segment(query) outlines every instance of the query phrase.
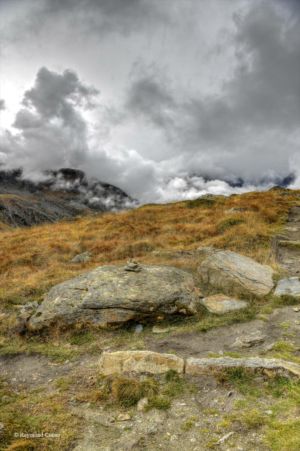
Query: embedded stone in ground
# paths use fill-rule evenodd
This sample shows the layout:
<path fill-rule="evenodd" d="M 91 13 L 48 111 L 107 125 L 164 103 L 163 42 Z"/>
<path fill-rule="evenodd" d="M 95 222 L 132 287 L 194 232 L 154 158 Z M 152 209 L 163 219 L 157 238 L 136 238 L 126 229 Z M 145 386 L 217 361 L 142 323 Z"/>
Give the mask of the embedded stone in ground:
<path fill-rule="evenodd" d="M 182 374 L 184 370 L 184 360 L 176 355 L 170 354 L 162 354 L 150 351 L 118 351 L 116 352 L 105 352 L 101 355 L 100 362 L 100 372 L 105 375 L 128 373 L 143 373 L 160 374 L 168 372 L 170 370 L 174 370 Z"/>
<path fill-rule="evenodd" d="M 231 297 L 221 294 L 210 296 L 205 298 L 200 301 L 203 306 L 211 313 L 220 315 L 228 313 L 234 311 L 242 310 L 248 307 L 248 302 L 241 300 L 235 299 Z"/>
<path fill-rule="evenodd" d="M 217 370 L 232 368 L 242 368 L 252 370 L 264 370 L 269 371 L 272 373 L 281 374 L 289 376 L 295 376 L 300 377 L 300 365 L 295 363 L 277 359 L 267 359 L 258 357 L 248 358 L 233 358 L 229 357 L 215 358 L 195 358 L 191 357 L 186 360 L 185 373 L 189 375 L 196 376 L 210 373 Z"/>
<path fill-rule="evenodd" d="M 278 283 L 274 293 L 277 296 L 282 296 L 286 295 L 294 297 L 300 299 L 300 278 L 298 277 L 291 277 L 289 278 L 281 279 Z"/>
<path fill-rule="evenodd" d="M 237 337 L 233 344 L 232 343 L 232 347 L 241 348 L 247 348 L 261 344 L 265 341 L 266 337 L 267 336 L 258 331 L 254 333 L 244 336 Z"/>

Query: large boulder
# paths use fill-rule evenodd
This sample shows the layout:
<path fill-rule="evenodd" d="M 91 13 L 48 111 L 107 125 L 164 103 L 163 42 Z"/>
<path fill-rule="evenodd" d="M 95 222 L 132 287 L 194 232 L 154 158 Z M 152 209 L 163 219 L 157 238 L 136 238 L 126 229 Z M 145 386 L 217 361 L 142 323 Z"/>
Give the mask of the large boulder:
<path fill-rule="evenodd" d="M 209 247 L 207 248 L 200 248 L 199 251 L 204 257 L 198 269 L 203 286 L 209 290 L 220 290 L 229 295 L 235 294 L 240 295 L 254 295 L 258 297 L 262 297 L 268 294 L 274 288 L 273 275 L 274 273 L 271 267 L 264 265 L 258 263 L 252 259 L 231 251 L 217 249 Z"/>
<path fill-rule="evenodd" d="M 60 284 L 52 288 L 36 311 L 27 319 L 26 328 L 33 331 L 54 325 L 62 326 L 76 324 L 86 324 L 104 328 L 114 326 L 119 326 L 131 320 L 138 321 L 148 318 L 156 319 L 158 317 L 176 314 L 190 315 L 196 313 L 199 303 L 199 293 L 194 283 L 192 275 L 184 271 L 172 267 L 139 265 L 135 263 L 124 267 L 118 266 L 106 266 L 97 268 L 80 276 Z"/>

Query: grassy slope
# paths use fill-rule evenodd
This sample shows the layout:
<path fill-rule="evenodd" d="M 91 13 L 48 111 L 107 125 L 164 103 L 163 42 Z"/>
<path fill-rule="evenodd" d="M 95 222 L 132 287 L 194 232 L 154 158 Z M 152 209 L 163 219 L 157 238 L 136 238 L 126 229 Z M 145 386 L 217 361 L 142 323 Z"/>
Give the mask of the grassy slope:
<path fill-rule="evenodd" d="M 280 227 L 290 206 L 296 202 L 300 192 L 292 191 L 273 190 L 265 193 L 251 193 L 227 198 L 217 197 L 215 202 L 197 201 L 183 202 L 165 205 L 147 205 L 128 212 L 98 215 L 81 218 L 70 222 L 62 222 L 25 229 L 16 229 L 2 232 L 0 236 L 0 309 L 35 299 L 41 299 L 43 294 L 54 284 L 72 277 L 85 270 L 104 264 L 121 263 L 132 257 L 137 258 L 144 262 L 155 262 L 164 263 L 163 253 L 153 253 L 154 250 L 161 251 L 165 249 L 195 249 L 200 246 L 212 245 L 236 251 L 254 258 L 259 262 L 271 263 L 270 248 L 270 238 Z M 89 263 L 82 265 L 69 264 L 73 256 L 88 249 L 94 256 Z M 238 209 L 247 209 L 239 212 Z"/>
<path fill-rule="evenodd" d="M 299 203 L 299 191 L 274 190 L 264 193 L 251 193 L 227 198 L 217 197 L 214 201 L 202 200 L 164 205 L 148 205 L 125 213 L 97 215 L 81 218 L 71 222 L 63 222 L 26 229 L 3 230 L 0 234 L 0 312 L 15 313 L 17 305 L 33 300 L 41 300 L 45 292 L 54 284 L 72 277 L 81 272 L 103 264 L 122 263 L 132 256 L 143 262 L 186 266 L 187 261 L 171 260 L 163 250 L 195 249 L 200 246 L 211 245 L 236 251 L 262 262 L 275 265 L 270 250 L 271 237 L 280 230 L 290 206 Z M 9 335 L 9 320 L 4 325 L 0 327 L 0 350 L 3 355 L 23 351 L 40 353 L 59 362 L 81 354 L 100 353 L 104 345 L 124 345 L 129 348 L 143 348 L 142 338 L 125 331 L 111 332 L 74 332 L 64 336 L 46 338 L 17 338 Z M 13 397 L 12 401 L 3 401 L 3 422 L 10 424 L 11 431 L 18 429 L 22 430 L 43 429 L 47 424 L 54 431 L 62 421 L 65 425 L 58 449 L 66 449 L 76 435 L 73 430 L 78 421 L 68 413 L 69 391 L 46 395 L 33 392 L 16 395 L 8 387 L 0 385 L 0 393 Z M 299 422 L 290 418 L 289 412 L 294 415 L 294 390 L 299 390 L 298 385 L 284 388 L 292 394 L 285 399 L 285 424 L 280 414 L 267 420 L 261 418 L 261 413 L 248 408 L 257 405 L 257 399 L 266 396 L 262 389 L 257 388 L 257 397 L 250 393 L 245 406 L 237 406 L 237 411 L 247 426 L 264 427 L 267 440 L 273 450 L 296 450 L 300 440 L 300 434 L 295 432 Z M 200 331 L 236 318 L 229 318 L 204 318 L 196 324 L 196 330 Z M 88 249 L 94 257 L 88 263 L 76 265 L 69 263 L 73 256 Z M 224 425 L 224 433 L 230 430 L 235 419 L 230 417 Z M 28 442 L 15 449 L 41 449 L 35 442 L 32 448 Z M 192 326 L 188 320 L 180 325 L 178 330 Z M 292 431 L 294 443 L 287 442 Z M 243 374 L 238 383 L 243 384 Z M 16 443 L 8 438 L 8 443 Z M 290 443 L 287 448 L 283 443 Z M 262 311 L 266 306 L 260 305 Z"/>

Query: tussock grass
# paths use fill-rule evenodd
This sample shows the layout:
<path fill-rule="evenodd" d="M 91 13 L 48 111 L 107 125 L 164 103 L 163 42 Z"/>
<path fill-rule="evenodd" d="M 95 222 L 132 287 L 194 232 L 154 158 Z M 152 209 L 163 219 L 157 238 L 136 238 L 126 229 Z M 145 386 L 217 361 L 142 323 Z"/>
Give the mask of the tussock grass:
<path fill-rule="evenodd" d="M 172 400 L 180 396 L 187 390 L 191 390 L 193 387 L 174 371 L 170 370 L 164 377 L 147 376 L 142 378 L 138 377 L 119 375 L 115 375 L 107 377 L 99 376 L 96 381 L 93 387 L 88 386 L 83 388 L 80 392 L 76 394 L 76 399 L 81 402 L 91 402 L 95 404 L 102 404 L 109 408 L 116 408 L 116 407 L 128 409 L 134 407 L 141 398 L 148 398 L 148 404 L 145 408 L 145 410 L 157 409 L 162 410 L 167 410 L 171 405 Z M 63 379 L 59 382 L 59 386 L 63 389 L 70 381 Z"/>

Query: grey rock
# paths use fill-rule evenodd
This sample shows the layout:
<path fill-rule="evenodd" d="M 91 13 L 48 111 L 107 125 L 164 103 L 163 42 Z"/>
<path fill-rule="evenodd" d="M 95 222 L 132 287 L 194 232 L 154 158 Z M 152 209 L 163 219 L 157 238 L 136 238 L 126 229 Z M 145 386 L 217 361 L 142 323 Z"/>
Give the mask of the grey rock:
<path fill-rule="evenodd" d="M 253 346 L 258 345 L 264 342 L 266 338 L 266 335 L 265 335 L 258 331 L 258 332 L 248 335 L 240 337 L 237 337 L 237 338 L 233 344 L 232 347 L 239 348 L 248 348 Z"/>
<path fill-rule="evenodd" d="M 278 359 L 269 359 L 257 357 L 245 358 L 233 358 L 229 357 L 215 358 L 195 358 L 191 357 L 186 360 L 185 371 L 186 374 L 194 376 L 210 373 L 211 371 L 229 368 L 243 368 L 251 370 L 269 370 L 272 372 L 283 374 L 289 376 L 293 376 L 300 377 L 300 365 L 295 363 Z"/>
<path fill-rule="evenodd" d="M 106 328 L 120 326 L 131 320 L 137 321 L 146 318 L 158 319 L 156 317 L 177 314 L 191 315 L 196 313 L 199 306 L 199 294 L 192 275 L 176 268 L 164 266 L 142 266 L 141 272 L 124 271 L 124 267 L 114 266 L 99 267 L 80 276 L 53 287 L 46 296 L 44 300 L 33 315 L 27 320 L 27 328 L 33 331 L 42 329 L 55 324 L 64 326 L 75 324 L 83 324 Z"/>
<path fill-rule="evenodd" d="M 141 333 L 143 330 L 143 325 L 141 324 L 137 324 L 134 329 L 134 332 L 137 334 Z"/>
<path fill-rule="evenodd" d="M 300 299 L 300 278 L 298 277 L 291 277 L 289 278 L 281 279 L 278 283 L 274 293 L 277 296 L 281 296 L 288 295 Z"/>
<path fill-rule="evenodd" d="M 210 296 L 203 299 L 200 302 L 210 313 L 222 315 L 230 312 L 244 309 L 248 307 L 248 302 L 240 300 L 221 294 Z"/>
<path fill-rule="evenodd" d="M 37 310 L 39 306 L 39 304 L 35 301 L 34 301 L 21 306 L 20 311 L 17 317 L 17 325 L 16 329 L 19 333 L 23 333 L 26 329 L 27 327 L 27 323 L 29 319 Z"/>
<path fill-rule="evenodd" d="M 264 265 L 258 263 L 252 259 L 231 251 L 217 249 L 210 247 L 198 248 L 204 258 L 199 266 L 198 271 L 203 285 L 209 288 L 218 289 L 229 295 L 235 294 L 244 295 L 252 294 L 258 297 L 262 297 L 268 294 L 274 288 L 273 275 L 274 273 L 271 267 Z"/>
<path fill-rule="evenodd" d="M 84 263 L 90 261 L 91 257 L 91 253 L 89 251 L 85 251 L 87 252 L 84 252 L 75 256 L 71 261 L 71 263 Z"/>
<path fill-rule="evenodd" d="M 140 272 L 142 270 L 142 266 L 137 262 L 133 260 L 129 260 L 124 268 L 125 271 Z"/>

